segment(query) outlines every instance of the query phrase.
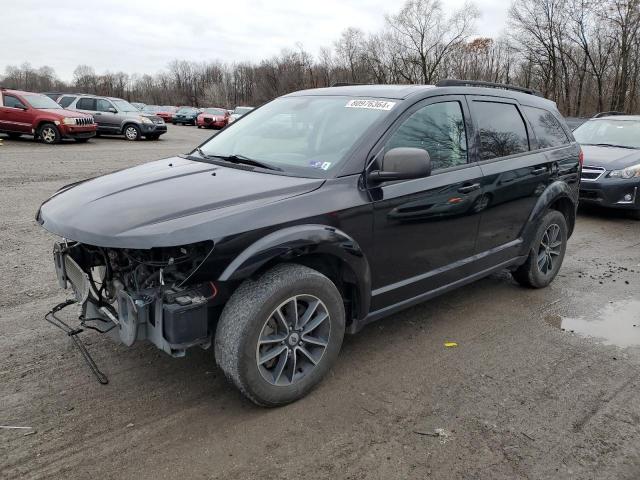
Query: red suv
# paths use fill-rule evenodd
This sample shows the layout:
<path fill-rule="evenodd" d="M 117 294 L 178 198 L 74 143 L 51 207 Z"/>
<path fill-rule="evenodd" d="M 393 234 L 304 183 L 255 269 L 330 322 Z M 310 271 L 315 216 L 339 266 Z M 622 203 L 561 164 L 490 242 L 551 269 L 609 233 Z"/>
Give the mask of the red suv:
<path fill-rule="evenodd" d="M 95 136 L 97 127 L 92 116 L 64 109 L 48 96 L 41 94 L 0 88 L 0 132 L 8 134 L 10 138 L 17 138 L 24 134 L 33 136 L 44 143 L 51 144 L 57 143 L 63 138 L 71 138 L 79 142 L 85 142 L 90 138 Z"/>

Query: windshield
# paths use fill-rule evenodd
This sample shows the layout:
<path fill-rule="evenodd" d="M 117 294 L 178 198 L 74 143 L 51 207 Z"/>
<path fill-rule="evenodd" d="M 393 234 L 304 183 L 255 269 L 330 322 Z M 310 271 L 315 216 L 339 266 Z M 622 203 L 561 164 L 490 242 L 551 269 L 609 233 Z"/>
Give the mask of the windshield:
<path fill-rule="evenodd" d="M 640 149 L 640 120 L 627 120 L 599 119 L 589 121 L 585 123 L 572 132 L 575 138 L 580 144 L 590 145 L 605 144 L 630 148 Z"/>
<path fill-rule="evenodd" d="M 222 109 L 214 108 L 206 108 L 205 110 L 204 108 L 204 113 L 212 114 L 217 115 L 224 115 L 225 113 L 226 112 Z"/>
<path fill-rule="evenodd" d="M 60 105 L 50 98 L 44 95 L 40 95 L 28 94 L 23 96 L 32 107 L 38 109 L 63 109 Z"/>
<path fill-rule="evenodd" d="M 243 115 L 249 112 L 254 109 L 251 107 L 236 107 L 233 113 L 239 115 Z"/>
<path fill-rule="evenodd" d="M 119 112 L 138 112 L 139 110 L 128 102 L 124 100 L 113 100 L 113 103 L 116 107 Z"/>
<path fill-rule="evenodd" d="M 181 107 L 177 112 L 177 113 L 182 114 L 192 113 L 196 111 L 196 109 L 192 107 Z"/>
<path fill-rule="evenodd" d="M 159 111 L 161 107 L 153 105 L 148 105 L 143 108 L 143 111 L 150 112 L 155 112 Z"/>
<path fill-rule="evenodd" d="M 372 124 L 388 113 L 395 103 L 388 101 L 371 101 L 335 96 L 302 96 L 279 98 L 258 109 L 209 140 L 201 149 L 205 155 L 229 157 L 235 155 L 249 158 L 281 169 L 289 173 L 315 177 L 325 177 L 328 171 L 334 171 L 341 163 L 348 152 Z"/>

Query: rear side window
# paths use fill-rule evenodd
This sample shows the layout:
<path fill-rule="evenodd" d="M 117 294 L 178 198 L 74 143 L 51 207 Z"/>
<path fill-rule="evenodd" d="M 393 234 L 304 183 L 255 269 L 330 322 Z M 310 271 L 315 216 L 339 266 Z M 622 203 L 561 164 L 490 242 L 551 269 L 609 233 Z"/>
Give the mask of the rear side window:
<path fill-rule="evenodd" d="M 95 99 L 89 98 L 82 98 L 76 103 L 76 108 L 83 110 L 95 110 Z"/>
<path fill-rule="evenodd" d="M 388 141 L 385 147 L 385 151 L 398 147 L 409 147 L 425 149 L 429 154 L 433 170 L 467 164 L 467 143 L 463 113 L 460 103 L 456 101 L 451 101 L 428 105 L 416 111 L 401 124 Z"/>
<path fill-rule="evenodd" d="M 533 107 L 523 107 L 524 112 L 531 124 L 537 139 L 539 148 L 558 147 L 569 143 L 569 139 L 566 134 L 557 118 L 550 112 L 546 110 Z"/>
<path fill-rule="evenodd" d="M 478 123 L 480 135 L 480 160 L 486 160 L 498 158 L 529 151 L 529 144 L 526 126 L 518 109 L 514 104 L 480 101 L 473 101 L 472 105 L 474 114 Z"/>
<path fill-rule="evenodd" d="M 18 98 L 11 95 L 4 95 L 4 105 L 5 107 L 18 108 L 22 108 L 25 106 L 24 105 Z"/>
<path fill-rule="evenodd" d="M 68 107 L 74 100 L 77 97 L 69 96 L 63 96 L 59 101 L 58 103 L 64 108 Z"/>

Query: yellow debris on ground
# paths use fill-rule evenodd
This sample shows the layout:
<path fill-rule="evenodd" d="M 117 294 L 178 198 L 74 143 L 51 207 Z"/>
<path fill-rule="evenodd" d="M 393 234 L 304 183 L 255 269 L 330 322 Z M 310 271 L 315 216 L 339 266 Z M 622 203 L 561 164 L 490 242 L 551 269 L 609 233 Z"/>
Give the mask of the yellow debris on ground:
<path fill-rule="evenodd" d="M 445 347 L 449 348 L 453 347 L 457 347 L 459 345 L 455 342 L 445 342 L 444 345 Z"/>

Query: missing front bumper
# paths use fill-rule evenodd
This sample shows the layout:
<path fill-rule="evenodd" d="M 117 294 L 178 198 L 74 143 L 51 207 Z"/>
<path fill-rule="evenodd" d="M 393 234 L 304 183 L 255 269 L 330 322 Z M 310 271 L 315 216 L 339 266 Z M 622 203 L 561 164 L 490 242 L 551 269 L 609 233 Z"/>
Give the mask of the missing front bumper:
<path fill-rule="evenodd" d="M 162 290 L 158 288 L 144 289 L 134 294 L 127 291 L 120 282 L 115 281 L 115 301 L 111 304 L 101 303 L 89 276 L 69 253 L 71 247 L 65 243 L 56 243 L 54 247 L 54 262 L 60 287 L 73 290 L 75 300 L 82 306 L 80 320 L 85 323 L 93 321 L 102 323 L 102 328 L 97 330 L 107 333 L 117 341 L 129 346 L 138 341 L 148 340 L 163 351 L 175 357 L 183 357 L 189 347 L 198 346 L 205 349 L 210 348 L 212 335 L 209 330 L 208 305 L 210 298 L 203 295 L 200 288 L 196 287 L 176 292 L 168 288 Z"/>

